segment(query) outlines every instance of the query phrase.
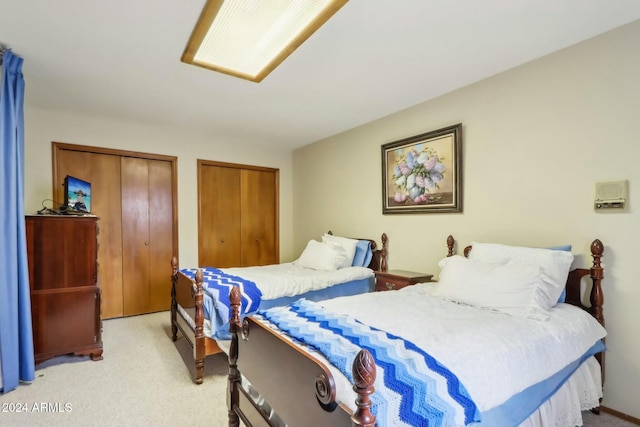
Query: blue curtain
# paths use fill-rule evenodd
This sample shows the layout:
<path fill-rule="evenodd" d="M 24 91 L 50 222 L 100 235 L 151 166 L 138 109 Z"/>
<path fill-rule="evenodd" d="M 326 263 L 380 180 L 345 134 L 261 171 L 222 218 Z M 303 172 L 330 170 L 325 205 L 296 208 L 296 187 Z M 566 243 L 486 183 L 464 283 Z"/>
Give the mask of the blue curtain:
<path fill-rule="evenodd" d="M 35 374 L 27 255 L 24 210 L 24 113 L 23 109 L 25 84 L 22 74 L 23 59 L 8 50 L 2 55 L 2 74 L 0 90 L 0 172 L 2 178 L 0 184 L 0 202 L 2 206 L 2 215 L 0 223 L 0 239 L 2 247 L 0 254 L 0 368 L 2 380 L 1 388 L 4 393 L 15 389 L 21 381 L 33 381 Z"/>

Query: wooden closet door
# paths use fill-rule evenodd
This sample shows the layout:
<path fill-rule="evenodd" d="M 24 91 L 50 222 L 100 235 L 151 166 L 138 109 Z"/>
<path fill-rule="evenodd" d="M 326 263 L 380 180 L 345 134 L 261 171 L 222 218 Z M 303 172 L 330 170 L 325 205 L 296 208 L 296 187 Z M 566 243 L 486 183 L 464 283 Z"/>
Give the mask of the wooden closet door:
<path fill-rule="evenodd" d="M 199 225 L 198 234 L 199 266 L 211 266 L 221 268 L 273 264 L 279 261 L 278 195 L 279 173 L 278 169 L 202 160 L 198 160 L 198 191 Z"/>
<path fill-rule="evenodd" d="M 98 282 L 102 292 L 102 319 L 167 310 L 170 304 L 170 258 L 178 255 L 177 232 L 176 179 L 176 157 L 103 148 L 53 142 L 53 183 L 54 207 L 59 207 L 63 199 L 63 179 L 68 174 L 92 183 L 92 213 L 98 216 Z"/>
<path fill-rule="evenodd" d="M 149 160 L 149 199 L 150 257 L 149 262 L 150 280 L 149 285 L 151 290 L 147 311 L 152 312 L 170 310 L 171 280 L 166 279 L 171 277 L 171 265 L 166 261 L 171 259 L 174 254 L 173 249 L 173 224 L 174 220 L 172 208 L 173 202 L 172 186 L 173 182 L 173 174 L 172 163 L 165 161 Z"/>
<path fill-rule="evenodd" d="M 121 158 L 122 201 L 123 269 L 123 311 L 125 316 L 143 313 L 147 310 L 150 290 L 149 285 L 150 280 L 149 265 L 150 254 L 149 249 L 150 240 L 149 231 L 149 189 L 148 164 L 146 159 L 130 158 Z"/>
<path fill-rule="evenodd" d="M 63 183 L 65 176 L 70 175 L 92 183 L 91 208 L 92 212 L 99 217 L 98 226 L 98 284 L 102 293 L 102 304 L 101 315 L 103 319 L 123 316 L 122 265 L 122 241 L 121 218 L 120 177 L 120 156 L 67 149 L 56 151 L 57 164 L 55 168 L 56 182 Z M 54 192 L 54 205 L 57 209 L 64 202 L 64 190 L 62 185 L 57 185 Z"/>
<path fill-rule="evenodd" d="M 123 306 L 122 239 L 121 205 L 120 156 L 114 155 L 93 153 L 91 163 L 91 177 L 93 202 L 92 209 L 100 218 L 98 222 L 98 276 L 102 294 L 102 318 L 105 319 L 124 316 Z"/>
<path fill-rule="evenodd" d="M 172 181 L 172 170 L 170 162 L 137 158 L 123 157 L 121 163 L 122 197 L 123 275 L 123 310 L 125 316 L 164 310 L 168 310 L 170 305 L 170 281 L 166 279 L 171 275 L 170 264 L 165 261 L 171 259 L 173 249 L 171 226 L 173 219 L 173 212 L 166 207 L 172 205 L 172 194 L 167 189 Z"/>
<path fill-rule="evenodd" d="M 236 168 L 200 163 L 198 168 L 199 172 L 198 182 L 199 192 L 199 224 L 198 243 L 199 247 L 198 258 L 199 266 L 207 266 L 219 268 L 241 266 L 241 217 L 240 194 L 240 170 Z"/>
<path fill-rule="evenodd" d="M 277 199 L 277 174 L 273 171 L 242 169 L 241 174 L 241 226 L 242 266 L 278 264 L 277 249 L 277 214 L 278 210 Z"/>
<path fill-rule="evenodd" d="M 100 219 L 98 223 L 98 280 L 102 294 L 102 318 L 123 317 L 122 302 L 122 223 L 120 219 L 120 156 L 91 153 L 91 194 L 92 202 L 91 209 Z"/>

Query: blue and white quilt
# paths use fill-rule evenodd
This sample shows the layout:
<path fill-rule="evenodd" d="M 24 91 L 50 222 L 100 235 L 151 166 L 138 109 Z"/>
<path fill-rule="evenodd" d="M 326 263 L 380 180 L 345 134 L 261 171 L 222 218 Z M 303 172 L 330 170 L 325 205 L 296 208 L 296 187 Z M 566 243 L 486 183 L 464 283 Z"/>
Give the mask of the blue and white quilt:
<path fill-rule="evenodd" d="M 411 342 L 445 366 L 459 379 L 479 410 L 481 421 L 471 425 L 515 427 L 522 424 L 529 426 L 540 425 L 535 420 L 527 425 L 529 417 L 553 392 L 563 385 L 579 364 L 590 355 L 603 349 L 601 340 L 606 334 L 604 328 L 587 312 L 567 304 L 560 304 L 548 311 L 549 318 L 543 321 L 517 316 L 511 316 L 454 302 L 432 295 L 431 288 L 437 284 L 426 283 L 408 287 L 392 292 L 372 292 L 350 297 L 335 298 L 320 302 L 324 309 L 340 315 L 351 316 L 363 324 Z M 331 360 L 320 351 L 306 345 L 308 351 L 327 363 L 334 376 L 339 401 L 355 410 L 355 395 L 349 382 L 351 361 L 359 349 L 354 349 L 345 374 L 331 365 Z M 579 419 L 582 402 L 577 397 L 580 387 L 568 389 L 563 398 L 574 398 Z M 580 377 L 589 377 L 593 391 L 598 388 L 599 370 L 595 368 L 593 377 L 583 369 Z M 388 418 L 378 426 L 390 427 L 397 424 Z M 446 426 L 465 424 L 462 418 L 459 423 L 442 423 Z M 594 395 L 593 406 L 597 405 L 599 396 Z M 382 369 L 378 369 L 378 380 L 382 374 Z M 353 344 L 349 340 L 342 346 Z M 439 397 L 445 396 L 437 389 Z"/>
<path fill-rule="evenodd" d="M 327 310 L 318 303 L 301 299 L 289 306 L 260 311 L 261 315 L 296 339 L 318 350 L 352 382 L 352 362 L 361 348 L 365 348 L 372 354 L 378 370 L 375 385 L 376 392 L 372 396 L 372 411 L 376 416 L 378 426 L 404 425 L 409 426 L 459 426 L 479 421 L 480 413 L 464 386 L 453 373 L 435 359 L 412 343 L 402 338 L 364 324 L 347 315 L 337 314 Z"/>
<path fill-rule="evenodd" d="M 203 289 L 204 295 L 203 302 L 203 306 L 205 318 L 211 321 L 212 338 L 227 340 L 231 338 L 229 330 L 229 322 L 231 311 L 229 296 L 232 287 L 236 286 L 240 289 L 242 297 L 240 312 L 241 316 L 251 315 L 257 312 L 263 295 L 254 282 L 242 278 L 238 276 L 228 274 L 218 269 L 209 267 L 200 268 L 203 272 Z M 181 271 L 187 276 L 193 280 L 198 269 L 182 269 Z"/>

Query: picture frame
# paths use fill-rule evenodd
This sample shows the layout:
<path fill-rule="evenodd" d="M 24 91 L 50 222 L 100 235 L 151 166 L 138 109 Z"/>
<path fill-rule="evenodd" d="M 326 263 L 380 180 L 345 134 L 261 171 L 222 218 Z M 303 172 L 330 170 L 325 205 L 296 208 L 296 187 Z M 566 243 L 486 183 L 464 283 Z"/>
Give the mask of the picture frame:
<path fill-rule="evenodd" d="M 444 213 L 459 213 L 463 211 L 462 184 L 462 123 L 432 131 L 388 143 L 382 145 L 382 192 L 383 214 Z"/>

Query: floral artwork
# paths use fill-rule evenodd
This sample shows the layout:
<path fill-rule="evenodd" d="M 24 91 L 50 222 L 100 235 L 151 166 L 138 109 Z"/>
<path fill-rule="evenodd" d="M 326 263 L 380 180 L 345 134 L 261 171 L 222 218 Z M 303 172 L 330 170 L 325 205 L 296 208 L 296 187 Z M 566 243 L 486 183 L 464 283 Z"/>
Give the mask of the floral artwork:
<path fill-rule="evenodd" d="M 383 213 L 451 212 L 461 212 L 461 155 L 460 151 L 461 139 L 461 124 L 383 145 Z"/>
<path fill-rule="evenodd" d="M 432 192 L 436 192 L 439 188 L 438 183 L 443 180 L 446 167 L 437 152 L 430 147 L 424 147 L 421 143 L 406 150 L 402 149 L 397 150 L 397 159 L 394 166 L 393 177 L 397 190 L 394 194 L 394 201 L 398 203 L 405 203 L 409 197 L 416 204 L 423 204 L 428 203 Z"/>

